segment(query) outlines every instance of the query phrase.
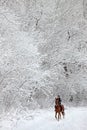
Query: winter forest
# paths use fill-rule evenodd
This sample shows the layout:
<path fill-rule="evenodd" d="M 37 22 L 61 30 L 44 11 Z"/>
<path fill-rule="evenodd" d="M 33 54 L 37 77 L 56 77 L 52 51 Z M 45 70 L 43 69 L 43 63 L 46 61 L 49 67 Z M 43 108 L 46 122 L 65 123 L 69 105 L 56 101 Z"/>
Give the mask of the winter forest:
<path fill-rule="evenodd" d="M 44 109 L 54 107 L 54 102 L 55 96 L 59 94 L 61 96 L 63 104 L 66 106 L 77 107 L 87 106 L 87 0 L 0 0 L 0 115 L 16 112 L 25 111 L 29 111 L 39 109 Z M 33 128 L 29 130 L 34 130 Z M 5 129 L 0 129 L 1 130 Z"/>

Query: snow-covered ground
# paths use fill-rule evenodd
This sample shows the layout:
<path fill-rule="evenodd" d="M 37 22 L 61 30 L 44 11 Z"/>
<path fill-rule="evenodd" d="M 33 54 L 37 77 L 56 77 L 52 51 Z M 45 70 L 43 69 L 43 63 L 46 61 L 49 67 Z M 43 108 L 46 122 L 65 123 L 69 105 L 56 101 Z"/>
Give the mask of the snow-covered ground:
<path fill-rule="evenodd" d="M 24 116 L 27 114 L 22 113 L 22 116 L 18 116 L 18 114 L 16 118 L 15 113 L 13 117 L 9 117 L 12 115 L 9 116 L 8 114 L 8 119 L 4 118 L 4 121 L 1 121 L 0 126 L 0 130 L 48 130 L 46 129 L 53 130 L 87 130 L 87 108 L 66 108 L 65 111 L 66 114 L 64 120 L 63 118 L 58 122 L 55 118 L 54 109 L 50 108 L 52 109 L 38 110 L 33 110 L 35 111 L 31 110 L 27 115 L 28 116 Z"/>

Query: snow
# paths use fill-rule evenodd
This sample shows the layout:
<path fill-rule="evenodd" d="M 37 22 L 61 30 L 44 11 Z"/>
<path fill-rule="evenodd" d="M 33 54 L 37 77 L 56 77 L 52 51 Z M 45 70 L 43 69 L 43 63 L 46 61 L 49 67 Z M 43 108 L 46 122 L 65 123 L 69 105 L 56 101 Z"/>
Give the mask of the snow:
<path fill-rule="evenodd" d="M 55 116 L 54 109 L 50 108 L 51 109 L 33 110 L 29 111 L 26 116 L 22 112 L 22 116 L 17 117 L 19 116 L 18 115 L 11 119 L 11 117 L 9 118 L 10 120 L 7 119 L 7 122 L 6 120 L 2 121 L 1 125 L 0 126 L 0 130 L 48 130 L 46 129 L 53 130 L 86 130 L 87 128 L 87 108 L 85 107 L 79 107 L 81 108 L 77 107 L 79 108 L 65 108 L 65 115 L 66 113 L 64 120 L 63 118 L 59 121 L 56 120 L 54 114 Z"/>
<path fill-rule="evenodd" d="M 81 1 L 83 0 L 37 0 L 0 0 L 0 117 L 2 113 L 9 113 L 6 119 L 6 115 L 3 120 L 0 119 L 0 123 L 2 123 L 2 126 L 6 125 L 6 130 L 10 129 L 10 125 L 13 128 L 14 123 L 19 129 L 23 121 L 23 118 L 19 116 L 17 119 L 13 115 L 11 118 L 10 112 L 12 108 L 14 109 L 13 114 L 15 109 L 19 110 L 39 108 L 52 107 L 56 95 L 61 95 L 62 100 L 67 106 L 69 105 L 74 106 L 78 105 L 79 106 L 87 104 L 87 4 L 87 0 Z M 45 111 L 47 115 L 46 116 L 42 114 L 44 111 L 38 113 L 38 116 L 32 116 L 33 120 L 30 120 L 27 124 L 26 120 L 24 121 L 26 125 L 23 128 L 27 127 L 33 129 L 32 121 L 35 123 L 35 127 L 39 122 L 42 124 L 41 120 L 47 123 L 51 126 L 50 121 L 48 123 L 48 117 L 52 119 L 55 123 L 54 115 L 51 110 L 50 112 Z M 62 125 L 61 123 L 65 121 L 65 119 L 58 124 Z M 39 114 L 41 114 L 41 119 L 39 118 Z M 65 118 L 68 118 L 68 113 Z M 48 116 L 52 114 L 52 117 Z M 21 113 L 19 111 L 18 115 Z M 72 116 L 72 114 L 70 118 L 74 116 Z"/>

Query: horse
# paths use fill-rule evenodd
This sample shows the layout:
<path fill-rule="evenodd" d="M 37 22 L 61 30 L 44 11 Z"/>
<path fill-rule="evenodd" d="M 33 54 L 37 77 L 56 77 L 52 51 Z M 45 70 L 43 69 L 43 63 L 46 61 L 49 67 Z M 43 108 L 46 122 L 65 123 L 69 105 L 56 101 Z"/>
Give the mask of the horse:
<path fill-rule="evenodd" d="M 60 118 L 61 120 L 61 113 L 64 119 L 65 114 L 64 109 L 64 105 L 55 105 L 55 118 L 58 119 L 58 122 Z M 58 118 L 57 116 L 58 114 Z"/>

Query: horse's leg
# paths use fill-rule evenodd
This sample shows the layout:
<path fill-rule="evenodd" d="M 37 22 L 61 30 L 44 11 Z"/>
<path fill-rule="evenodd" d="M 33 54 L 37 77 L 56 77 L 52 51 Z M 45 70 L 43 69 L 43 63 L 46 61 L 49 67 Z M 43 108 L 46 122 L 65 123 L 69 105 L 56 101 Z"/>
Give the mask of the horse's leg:
<path fill-rule="evenodd" d="M 65 115 L 64 108 L 63 106 L 62 113 L 63 117 L 63 119 Z"/>
<path fill-rule="evenodd" d="M 61 113 L 64 119 L 65 113 L 63 110 Z"/>
<path fill-rule="evenodd" d="M 61 112 L 59 112 L 59 119 L 61 119 Z"/>
<path fill-rule="evenodd" d="M 60 113 L 60 120 L 61 118 L 61 111 Z"/>
<path fill-rule="evenodd" d="M 60 111 L 58 114 L 58 121 L 59 121 L 61 114 L 60 116 Z"/>
<path fill-rule="evenodd" d="M 57 120 L 57 112 L 55 110 L 55 117 Z"/>
<path fill-rule="evenodd" d="M 58 113 L 58 122 L 60 118 L 60 116 L 59 111 Z"/>
<path fill-rule="evenodd" d="M 62 111 L 63 119 L 65 116 L 65 110 L 63 104 L 62 106 Z"/>
<path fill-rule="evenodd" d="M 65 115 L 65 112 L 64 111 L 62 113 L 64 119 Z"/>

